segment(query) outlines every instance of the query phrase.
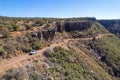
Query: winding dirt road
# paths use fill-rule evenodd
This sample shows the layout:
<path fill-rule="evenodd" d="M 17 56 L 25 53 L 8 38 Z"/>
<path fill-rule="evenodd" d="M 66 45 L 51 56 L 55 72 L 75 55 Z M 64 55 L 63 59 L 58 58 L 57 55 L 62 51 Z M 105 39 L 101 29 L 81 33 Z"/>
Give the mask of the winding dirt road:
<path fill-rule="evenodd" d="M 58 43 L 53 43 L 51 46 L 43 48 L 43 49 L 37 51 L 37 54 L 31 55 L 29 55 L 27 54 L 16 57 L 14 57 L 1 63 L 0 64 L 0 73 L 1 73 L 11 68 L 15 67 L 15 65 L 20 63 L 23 62 L 27 61 L 27 60 L 31 59 L 40 55 L 49 48 L 52 49 L 58 46 L 62 46 L 61 47 L 65 44 L 66 44 L 71 40 L 91 40 L 94 38 L 92 37 L 90 38 L 82 38 L 70 39 L 66 39 Z M 111 34 L 101 34 L 97 36 L 95 36 L 97 39 L 102 37 L 106 35 L 113 35 Z"/>

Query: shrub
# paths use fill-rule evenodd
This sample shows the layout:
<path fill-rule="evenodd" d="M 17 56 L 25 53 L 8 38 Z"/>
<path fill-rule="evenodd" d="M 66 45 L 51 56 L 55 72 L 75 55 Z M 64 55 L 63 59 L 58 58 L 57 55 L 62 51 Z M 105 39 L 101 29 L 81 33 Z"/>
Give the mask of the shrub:
<path fill-rule="evenodd" d="M 33 27 L 30 25 L 25 25 L 26 29 L 31 29 Z"/>
<path fill-rule="evenodd" d="M 38 42 L 32 42 L 31 47 L 36 50 L 41 49 L 40 43 Z"/>
<path fill-rule="evenodd" d="M 35 73 L 32 73 L 31 78 L 31 80 L 40 80 L 39 74 L 37 72 L 33 72 Z"/>
<path fill-rule="evenodd" d="M 22 48 L 21 48 L 23 52 L 27 53 L 31 51 L 33 49 L 28 45 L 30 44 L 25 43 L 27 44 L 22 45 Z"/>
<path fill-rule="evenodd" d="M 44 23 L 44 21 L 43 20 L 39 20 L 34 23 L 38 25 L 38 23 L 41 27 Z"/>
<path fill-rule="evenodd" d="M 0 29 L 0 34 L 2 34 L 3 38 L 8 38 L 10 35 L 10 33 L 8 29 L 7 28 L 4 28 Z"/>
<path fill-rule="evenodd" d="M 13 24 L 15 25 L 11 25 L 13 26 L 13 31 L 15 31 L 19 30 L 20 26 Z"/>
<path fill-rule="evenodd" d="M 0 80 L 24 80 L 23 74 L 24 76 L 23 70 L 11 69 L 10 69 L 5 72 L 7 73 L 3 75 L 1 79 L 0 77 Z"/>

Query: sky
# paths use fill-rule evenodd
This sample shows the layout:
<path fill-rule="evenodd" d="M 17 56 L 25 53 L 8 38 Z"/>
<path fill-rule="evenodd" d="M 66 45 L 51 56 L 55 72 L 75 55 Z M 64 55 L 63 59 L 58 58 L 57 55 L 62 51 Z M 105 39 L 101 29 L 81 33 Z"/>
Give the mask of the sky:
<path fill-rule="evenodd" d="M 64 18 L 81 17 L 96 17 L 98 19 L 120 19 L 120 0 L 0 0 L 0 14 L 1 16 L 18 17 L 49 17 L 60 18 Z"/>

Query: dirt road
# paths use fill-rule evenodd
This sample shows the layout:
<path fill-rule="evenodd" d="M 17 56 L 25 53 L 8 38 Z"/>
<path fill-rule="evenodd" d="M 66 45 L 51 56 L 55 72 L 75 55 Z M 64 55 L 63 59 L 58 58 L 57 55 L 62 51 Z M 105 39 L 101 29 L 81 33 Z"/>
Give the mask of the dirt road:
<path fill-rule="evenodd" d="M 31 59 L 40 55 L 49 48 L 52 49 L 55 47 L 60 46 L 62 47 L 65 43 L 66 44 L 71 40 L 91 40 L 94 38 L 92 37 L 90 38 L 82 38 L 70 39 L 66 39 L 61 42 L 55 43 L 54 42 L 51 46 L 43 48 L 43 49 L 37 51 L 37 54 L 31 55 L 29 55 L 27 54 L 16 57 L 10 58 L 12 59 L 7 60 L 2 63 L 0 63 L 0 73 L 1 73 L 13 67 L 15 67 L 15 65 L 20 63 L 23 62 L 27 61 L 27 60 Z M 106 35 L 112 35 L 110 34 L 101 34 L 97 36 L 96 37 L 96 38 L 100 38 Z"/>

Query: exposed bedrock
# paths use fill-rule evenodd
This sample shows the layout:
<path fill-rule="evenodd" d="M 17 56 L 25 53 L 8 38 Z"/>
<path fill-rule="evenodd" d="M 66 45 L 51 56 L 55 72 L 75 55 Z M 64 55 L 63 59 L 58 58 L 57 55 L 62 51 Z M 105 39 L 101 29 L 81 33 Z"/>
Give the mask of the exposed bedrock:
<path fill-rule="evenodd" d="M 90 29 L 91 23 L 87 22 L 65 22 L 59 23 L 61 22 L 56 22 L 55 25 L 55 31 L 60 32 L 64 31 L 69 32 L 77 30 L 82 31 L 83 30 L 87 30 L 89 27 Z"/>
<path fill-rule="evenodd" d="M 51 28 L 40 30 L 37 32 L 32 32 L 32 35 L 31 33 L 32 37 L 37 37 L 41 40 L 47 40 L 45 41 L 52 40 L 53 40 L 55 35 L 55 32 L 60 32 L 67 31 L 65 32 L 77 31 L 75 30 L 81 31 L 89 29 L 91 27 L 91 23 L 87 22 L 56 22 L 54 28 Z"/>

